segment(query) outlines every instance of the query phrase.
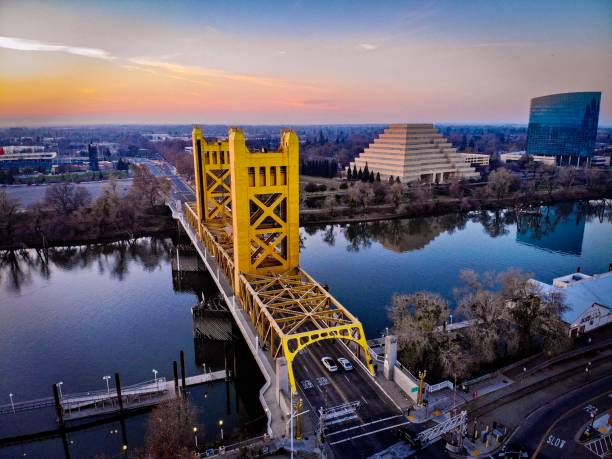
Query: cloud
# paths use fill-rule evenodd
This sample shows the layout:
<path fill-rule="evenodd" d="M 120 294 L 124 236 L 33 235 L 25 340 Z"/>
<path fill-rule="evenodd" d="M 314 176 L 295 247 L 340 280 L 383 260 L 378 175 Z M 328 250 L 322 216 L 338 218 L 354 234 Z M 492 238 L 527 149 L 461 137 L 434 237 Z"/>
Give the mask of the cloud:
<path fill-rule="evenodd" d="M 377 49 L 378 47 L 377 45 L 366 43 L 363 43 L 359 44 L 359 46 L 360 48 L 367 51 L 371 51 Z"/>
<path fill-rule="evenodd" d="M 113 60 L 116 58 L 108 52 L 102 49 L 93 48 L 77 47 L 54 43 L 47 43 L 35 40 L 13 37 L 0 36 L 0 48 L 3 48 L 22 51 L 59 52 L 105 60 Z"/>
<path fill-rule="evenodd" d="M 229 72 L 217 69 L 207 68 L 199 66 L 187 65 L 165 61 L 158 60 L 147 57 L 135 57 L 128 59 L 130 63 L 140 67 L 165 71 L 166 76 L 178 79 L 183 79 L 204 84 L 209 84 L 211 80 L 227 80 L 243 82 L 267 87 L 295 89 L 317 90 L 317 88 L 276 78 L 261 76 Z"/>

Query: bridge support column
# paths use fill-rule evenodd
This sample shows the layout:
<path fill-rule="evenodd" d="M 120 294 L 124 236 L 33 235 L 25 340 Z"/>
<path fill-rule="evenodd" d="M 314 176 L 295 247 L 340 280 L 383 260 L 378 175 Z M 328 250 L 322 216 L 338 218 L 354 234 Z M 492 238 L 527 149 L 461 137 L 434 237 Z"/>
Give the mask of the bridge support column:
<path fill-rule="evenodd" d="M 124 413 L 123 403 L 121 389 L 121 385 L 119 373 L 115 372 L 115 378 L 116 390 L 119 407 L 120 416 L 121 415 L 125 414 Z"/>
<path fill-rule="evenodd" d="M 53 384 L 53 392 L 55 404 L 56 411 L 58 419 L 58 423 L 61 429 L 65 428 L 64 427 L 63 409 L 61 403 L 57 384 Z"/>
<path fill-rule="evenodd" d="M 384 377 L 388 380 L 393 380 L 393 376 L 395 364 L 397 360 L 397 337 L 394 335 L 386 335 L 385 338 L 385 348 L 384 371 Z"/>
<path fill-rule="evenodd" d="M 276 400 L 280 405 L 281 401 L 281 390 L 287 395 L 289 394 L 288 367 L 286 357 L 280 357 L 276 359 L 275 384 L 275 392 Z"/>

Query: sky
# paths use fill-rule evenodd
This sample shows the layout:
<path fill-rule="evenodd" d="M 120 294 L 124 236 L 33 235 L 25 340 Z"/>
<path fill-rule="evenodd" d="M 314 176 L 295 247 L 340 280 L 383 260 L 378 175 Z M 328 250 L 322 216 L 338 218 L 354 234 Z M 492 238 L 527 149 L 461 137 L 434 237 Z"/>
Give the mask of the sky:
<path fill-rule="evenodd" d="M 612 125 L 612 1 L 517 0 L 321 1 L 204 1 L 70 0 L 58 1 L 0 0 L 0 126 L 131 123 L 275 124 L 427 122 L 440 123 L 528 123 L 530 98 L 554 93 L 576 91 L 602 91 L 600 126 Z"/>

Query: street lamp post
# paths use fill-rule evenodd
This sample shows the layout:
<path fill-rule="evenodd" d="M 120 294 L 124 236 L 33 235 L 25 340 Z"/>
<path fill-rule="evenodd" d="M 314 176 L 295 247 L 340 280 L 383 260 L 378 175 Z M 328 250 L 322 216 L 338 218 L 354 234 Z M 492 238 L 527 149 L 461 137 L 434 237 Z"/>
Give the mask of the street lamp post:
<path fill-rule="evenodd" d="M 196 426 L 193 427 L 194 436 L 194 440 L 196 449 L 198 448 L 198 444 L 197 431 L 198 430 Z"/>
<path fill-rule="evenodd" d="M 10 400 L 12 408 L 13 414 L 15 414 L 15 409 L 13 399 L 13 395 L 14 395 L 13 393 L 9 393 Z"/>
<path fill-rule="evenodd" d="M 154 382 L 157 388 L 158 390 L 159 388 L 159 387 L 157 383 L 157 378 L 158 370 L 154 369 L 152 371 L 154 374 Z"/>
<path fill-rule="evenodd" d="M 103 376 L 103 378 L 101 379 L 105 380 L 107 389 L 107 394 L 110 394 L 110 390 L 109 381 L 111 377 L 112 376 L 106 375 L 108 376 Z"/>
<path fill-rule="evenodd" d="M 223 442 L 224 437 L 223 426 L 223 420 L 219 420 L 218 424 L 219 424 L 220 429 L 221 441 Z"/>
<path fill-rule="evenodd" d="M 63 381 L 60 381 L 57 383 L 59 394 L 60 399 L 63 398 L 62 389 Z"/>
<path fill-rule="evenodd" d="M 591 409 L 590 417 L 591 415 L 591 428 L 595 427 L 594 426 L 594 422 L 596 415 L 598 411 L 597 407 L 596 409 L 595 407 L 592 411 Z"/>

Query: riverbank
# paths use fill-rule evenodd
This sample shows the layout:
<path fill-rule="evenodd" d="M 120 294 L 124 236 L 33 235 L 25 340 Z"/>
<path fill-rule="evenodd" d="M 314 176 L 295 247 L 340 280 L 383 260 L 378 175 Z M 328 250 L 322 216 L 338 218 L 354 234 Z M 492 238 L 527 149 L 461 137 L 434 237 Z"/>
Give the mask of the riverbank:
<path fill-rule="evenodd" d="M 141 237 L 165 237 L 175 235 L 177 231 L 176 222 L 172 219 L 170 211 L 167 207 L 161 206 L 152 212 L 139 214 L 129 221 L 109 225 L 98 219 L 92 209 L 86 209 L 75 218 L 63 219 L 61 225 L 56 217 L 48 215 L 35 215 L 25 212 L 16 215 L 13 220 L 11 230 L 15 236 L 11 239 L 3 239 L 0 243 L 0 250 L 33 249 L 91 244 L 109 243 L 121 240 L 134 240 Z"/>
<path fill-rule="evenodd" d="M 488 210 L 497 210 L 509 208 L 524 208 L 530 206 L 552 205 L 567 202 L 612 199 L 612 194 L 608 191 L 592 191 L 584 189 L 573 189 L 571 190 L 559 190 L 552 193 L 539 193 L 529 196 L 520 195 L 507 198 L 480 198 L 470 197 L 454 198 L 446 196 L 425 201 L 411 202 L 402 202 L 397 206 L 390 204 L 371 205 L 360 209 L 349 206 L 336 206 L 331 208 L 313 209 L 300 209 L 300 225 L 323 224 L 340 224 L 422 217 L 438 216 L 452 213 Z"/>

